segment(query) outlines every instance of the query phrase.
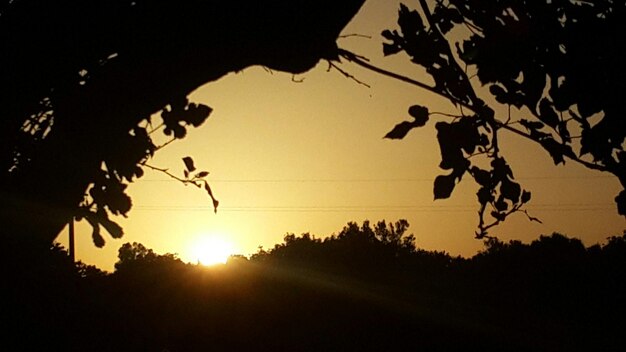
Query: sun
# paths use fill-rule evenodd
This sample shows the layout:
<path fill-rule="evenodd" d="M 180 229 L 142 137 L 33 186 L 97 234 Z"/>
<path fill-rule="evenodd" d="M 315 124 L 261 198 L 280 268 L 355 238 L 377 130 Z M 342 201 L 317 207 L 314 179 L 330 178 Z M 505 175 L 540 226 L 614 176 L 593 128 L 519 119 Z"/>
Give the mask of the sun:
<path fill-rule="evenodd" d="M 234 250 L 232 243 L 219 236 L 204 236 L 192 244 L 191 251 L 193 260 L 205 266 L 211 266 L 219 264 L 224 264 L 228 261 L 229 256 L 233 254 Z"/>

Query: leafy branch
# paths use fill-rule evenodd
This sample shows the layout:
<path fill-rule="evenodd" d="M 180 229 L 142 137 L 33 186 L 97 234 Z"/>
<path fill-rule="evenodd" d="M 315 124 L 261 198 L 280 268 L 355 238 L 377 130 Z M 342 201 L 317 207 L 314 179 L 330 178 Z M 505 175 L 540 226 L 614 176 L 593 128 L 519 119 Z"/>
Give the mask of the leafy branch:
<path fill-rule="evenodd" d="M 219 205 L 219 201 L 215 197 L 209 184 L 206 178 L 210 173 L 207 171 L 198 171 L 195 166 L 193 159 L 188 156 L 182 159 L 185 166 L 183 173 L 184 177 L 180 177 L 170 172 L 169 169 L 156 167 L 146 163 L 141 165 L 155 171 L 160 172 L 177 181 L 185 185 L 192 185 L 200 189 L 204 188 L 212 201 L 215 214 Z"/>
<path fill-rule="evenodd" d="M 434 184 L 435 199 L 448 198 L 465 173 L 469 173 L 480 187 L 477 196 L 480 206 L 477 238 L 489 238 L 487 231 L 500 223 L 513 213 L 522 212 L 532 221 L 538 221 L 521 208 L 530 200 L 530 192 L 521 189 L 504 157 L 500 154 L 498 132 L 504 130 L 540 145 L 552 158 L 556 165 L 571 160 L 590 169 L 613 173 L 626 188 L 626 153 L 623 149 L 626 132 L 621 118 L 625 112 L 616 92 L 623 91 L 624 77 L 607 73 L 593 74 L 577 69 L 594 62 L 594 67 L 611 68 L 613 58 L 623 58 L 624 43 L 618 41 L 600 49 L 597 41 L 590 43 L 587 38 L 614 38 L 608 29 L 620 22 L 622 18 L 615 13 L 625 9 L 608 0 L 597 6 L 587 3 L 576 5 L 566 2 L 498 2 L 489 7 L 461 0 L 438 0 L 431 11 L 425 0 L 419 0 L 420 13 L 401 4 L 398 14 L 399 30 L 383 30 L 383 52 L 385 56 L 405 52 L 414 64 L 424 67 L 436 82 L 433 86 L 373 65 L 364 57 L 340 48 L 338 57 L 372 71 L 413 85 L 447 99 L 461 112 L 460 116 L 430 112 L 427 107 L 416 105 L 409 107 L 410 120 L 399 123 L 384 137 L 402 140 L 413 128 L 425 126 L 432 114 L 452 118 L 452 122 L 437 122 L 435 126 L 442 157 L 439 167 L 450 172 L 436 178 Z M 476 79 L 488 89 L 495 101 L 508 107 L 505 120 L 497 119 L 494 109 L 479 98 L 471 82 Z M 445 36 L 456 26 L 464 27 L 470 36 L 461 43 L 449 41 Z M 511 106 L 518 109 L 527 108 L 533 120 L 511 121 Z M 626 215 L 626 189 L 615 198 L 620 214 Z M 490 168 L 483 170 L 472 164 L 475 157 L 491 159 Z M 576 22 L 591 24 L 586 30 L 597 35 L 579 35 Z M 611 51 L 605 55 L 587 55 L 592 44 L 595 50 Z M 573 123 L 581 132 L 574 137 L 571 132 Z M 572 139 L 579 141 L 580 150 L 575 153 Z M 468 66 L 476 67 L 476 73 L 468 77 Z M 602 117 L 592 125 L 589 119 L 598 114 Z M 594 82 L 597 89 L 590 91 L 590 82 Z M 484 221 L 489 215 L 494 221 Z"/>

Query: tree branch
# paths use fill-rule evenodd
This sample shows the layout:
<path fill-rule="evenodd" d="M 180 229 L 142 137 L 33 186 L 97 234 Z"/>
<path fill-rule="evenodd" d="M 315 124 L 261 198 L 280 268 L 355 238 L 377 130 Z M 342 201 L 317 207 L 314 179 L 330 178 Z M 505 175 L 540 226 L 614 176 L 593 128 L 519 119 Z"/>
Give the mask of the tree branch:
<path fill-rule="evenodd" d="M 201 185 L 197 183 L 193 180 L 185 179 L 179 177 L 169 172 L 168 169 L 160 168 L 151 165 L 146 163 L 142 163 L 141 165 L 155 171 L 161 172 L 173 179 L 180 182 L 184 184 L 191 184 L 201 189 Z"/>
<path fill-rule="evenodd" d="M 338 51 L 339 56 L 344 58 L 347 60 L 365 68 L 375 72 L 419 87 L 446 98 L 450 98 L 444 94 L 433 87 L 421 82 L 399 74 L 380 68 L 371 64 L 362 58 L 363 57 L 353 53 L 347 50 L 339 48 Z"/>
<path fill-rule="evenodd" d="M 460 106 L 460 107 L 469 109 L 475 113 L 477 109 L 469 104 L 455 99 L 447 95 L 433 87 L 421 82 L 394 72 L 375 66 L 367 61 L 361 56 L 340 48 L 338 53 L 340 57 L 342 57 L 348 61 L 380 74 L 418 87 L 445 98 Z M 538 141 L 533 138 L 528 134 L 514 128 L 509 125 L 494 119 L 495 127 L 506 130 L 531 141 L 538 143 Z M 608 168 L 601 165 L 595 164 L 570 155 L 564 155 L 565 157 L 590 169 L 606 172 L 611 172 Z"/>

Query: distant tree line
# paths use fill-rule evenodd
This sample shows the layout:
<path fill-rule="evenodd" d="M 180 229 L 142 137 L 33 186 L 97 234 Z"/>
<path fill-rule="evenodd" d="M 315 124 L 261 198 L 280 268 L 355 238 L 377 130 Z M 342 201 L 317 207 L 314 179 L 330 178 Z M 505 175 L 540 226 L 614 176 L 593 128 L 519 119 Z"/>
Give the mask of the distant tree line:
<path fill-rule="evenodd" d="M 414 235 L 408 233 L 409 222 L 401 220 L 394 223 L 348 223 L 338 234 L 321 239 L 307 233 L 301 235 L 287 234 L 283 242 L 267 250 L 260 250 L 249 258 L 235 255 L 226 265 L 214 268 L 185 263 L 173 254 L 159 254 L 139 243 L 126 243 L 120 249 L 114 273 L 105 273 L 93 266 L 71 263 L 64 249 L 57 245 L 35 257 L 16 258 L 2 266 L 2 277 L 5 283 L 1 326 L 9 337 L 5 345 L 24 350 L 45 346 L 46 350 L 159 351 L 252 350 L 476 350 L 618 350 L 626 346 L 626 340 L 623 336 L 626 286 L 626 235 L 609 237 L 606 243 L 585 247 L 580 240 L 557 234 L 541 237 L 529 244 L 517 241 L 503 242 L 493 238 L 486 241 L 484 250 L 471 258 L 454 257 L 444 252 L 428 251 L 416 248 Z"/>

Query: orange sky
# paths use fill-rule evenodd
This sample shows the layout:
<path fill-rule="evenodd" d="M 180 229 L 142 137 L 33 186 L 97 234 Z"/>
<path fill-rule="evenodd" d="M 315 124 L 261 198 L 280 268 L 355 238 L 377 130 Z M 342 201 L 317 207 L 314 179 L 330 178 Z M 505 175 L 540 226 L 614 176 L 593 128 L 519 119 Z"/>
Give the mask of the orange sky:
<path fill-rule="evenodd" d="M 347 79 L 324 63 L 299 77 L 303 83 L 295 83 L 290 75 L 254 67 L 206 85 L 192 94 L 189 100 L 210 105 L 215 110 L 203 127 L 189 130 L 188 136 L 159 152 L 150 164 L 181 174 L 184 166 L 180 158 L 191 155 L 198 167 L 211 172 L 209 180 L 221 207 L 215 215 L 208 197 L 200 190 L 182 185 L 148 169 L 144 178 L 128 187 L 134 205 L 127 219 L 117 219 L 126 231 L 121 240 L 108 239 L 104 249 L 93 247 L 88 224 L 77 223 L 77 259 L 110 271 L 117 258 L 117 250 L 124 242 L 140 242 L 160 253 L 178 253 L 182 259 L 195 261 L 191 247 L 205 236 L 222 237 L 231 242 L 238 253 L 248 255 L 257 251 L 258 246 L 269 248 L 281 241 L 286 233 L 310 232 L 320 237 L 339 232 L 348 221 L 408 219 L 419 247 L 469 256 L 482 248 L 482 242 L 473 239 L 477 219 L 476 186 L 468 180 L 457 187 L 450 200 L 433 201 L 432 181 L 439 172 L 439 153 L 433 119 L 425 128 L 412 131 L 402 142 L 381 139 L 394 125 L 407 118 L 407 107 L 414 104 L 428 105 L 431 111 L 453 111 L 447 102 L 412 86 L 370 73 L 350 64 L 341 66 L 372 87 L 366 87 Z M 516 238 L 525 241 L 556 231 L 582 239 L 587 245 L 603 241 L 608 236 L 621 234 L 626 227 L 623 218 L 617 215 L 613 200 L 619 189 L 618 180 L 573 164 L 555 167 L 547 152 L 515 136 L 503 136 L 501 143 L 518 180 L 534 194 L 528 210 L 544 224 L 531 223 L 522 215 L 514 215 L 491 233 L 505 240 Z M 397 1 L 369 0 L 344 33 L 368 34 L 372 39 L 353 37 L 339 39 L 340 46 L 365 55 L 375 64 L 428 82 L 416 66 L 408 65 L 405 56 L 383 58 L 379 33 L 385 28 L 395 28 Z M 59 238 L 60 243 L 68 243 L 65 231 Z"/>

